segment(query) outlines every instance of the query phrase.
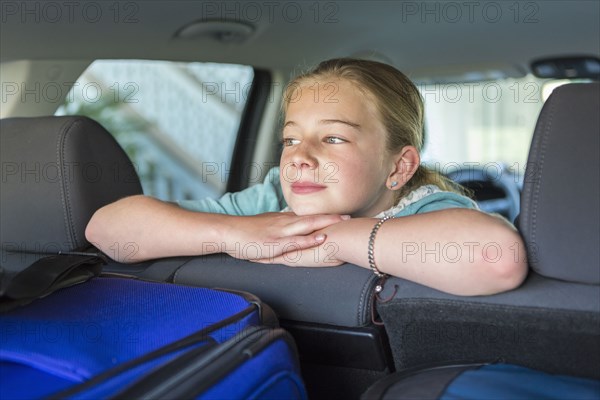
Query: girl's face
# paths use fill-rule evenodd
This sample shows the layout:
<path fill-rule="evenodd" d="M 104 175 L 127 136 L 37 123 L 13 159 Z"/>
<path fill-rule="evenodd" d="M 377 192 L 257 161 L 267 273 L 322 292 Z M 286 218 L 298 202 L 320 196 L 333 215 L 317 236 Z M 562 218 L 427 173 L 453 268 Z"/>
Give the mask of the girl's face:
<path fill-rule="evenodd" d="M 393 205 L 394 197 L 393 192 L 387 188 L 388 178 L 393 169 L 393 162 L 386 152 L 386 132 L 371 97 L 358 89 L 351 81 L 334 79 L 327 81 L 309 80 L 303 83 L 291 94 L 283 130 L 283 150 L 280 163 L 280 177 L 284 196 L 291 209 L 298 215 L 322 214 L 327 213 L 371 217 Z"/>

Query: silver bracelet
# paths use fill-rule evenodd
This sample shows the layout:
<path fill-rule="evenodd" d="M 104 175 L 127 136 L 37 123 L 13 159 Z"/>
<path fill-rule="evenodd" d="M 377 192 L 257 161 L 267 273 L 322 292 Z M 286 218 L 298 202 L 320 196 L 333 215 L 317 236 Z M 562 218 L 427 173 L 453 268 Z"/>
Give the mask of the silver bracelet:
<path fill-rule="evenodd" d="M 373 273 L 379 277 L 385 277 L 387 274 L 381 272 L 377 267 L 375 262 L 374 251 L 374 244 L 376 235 L 381 226 L 388 220 L 395 218 L 391 214 L 380 219 L 375 225 L 372 230 L 370 234 L 368 248 L 368 260 L 370 268 L 373 272 Z"/>

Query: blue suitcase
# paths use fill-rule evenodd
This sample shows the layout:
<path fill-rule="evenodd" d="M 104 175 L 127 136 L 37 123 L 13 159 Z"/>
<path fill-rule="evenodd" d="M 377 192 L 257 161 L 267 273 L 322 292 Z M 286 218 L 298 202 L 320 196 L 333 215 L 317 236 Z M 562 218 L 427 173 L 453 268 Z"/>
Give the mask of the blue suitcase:
<path fill-rule="evenodd" d="M 384 378 L 372 386 L 361 396 L 361 400 L 406 400 L 410 399 L 445 400 L 520 400 L 536 399 L 559 400 L 600 400 L 600 380 L 563 375 L 552 374 L 513 364 L 467 364 L 459 365 L 438 366 L 426 369 L 414 369 L 397 372 Z"/>
<path fill-rule="evenodd" d="M 30 304 L 0 315 L 0 399 L 61 398 L 200 398 L 213 399 L 280 398 L 303 399 L 307 396 L 300 377 L 295 346 L 289 334 L 277 327 L 271 311 L 249 295 L 210 289 L 124 279 L 102 277 L 55 292 Z"/>

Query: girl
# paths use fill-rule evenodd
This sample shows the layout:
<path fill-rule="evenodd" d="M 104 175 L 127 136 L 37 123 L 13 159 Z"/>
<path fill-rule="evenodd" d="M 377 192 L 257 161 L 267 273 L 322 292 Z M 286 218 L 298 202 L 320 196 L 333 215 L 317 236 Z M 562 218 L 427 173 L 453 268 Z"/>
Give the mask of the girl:
<path fill-rule="evenodd" d="M 335 59 L 321 63 L 313 70 L 294 79 L 284 92 L 283 150 L 279 167 L 270 171 L 264 183 L 237 193 L 227 194 L 218 200 L 187 201 L 174 205 L 143 196 L 125 198 L 96 211 L 86 230 L 87 239 L 102 250 L 115 245 L 135 242 L 137 251 L 131 258 L 118 260 L 132 262 L 161 257 L 225 252 L 234 257 L 265 263 L 280 263 L 292 266 L 334 266 L 349 262 L 369 269 L 379 276 L 393 275 L 457 295 L 479 295 L 496 293 L 517 287 L 526 275 L 526 261 L 515 256 L 524 245 L 517 231 L 503 219 L 480 212 L 473 201 L 463 195 L 458 187 L 440 175 L 420 165 L 420 152 L 423 142 L 423 102 L 418 90 L 406 76 L 391 66 L 378 62 L 350 59 Z M 253 251 L 240 251 L 250 243 Z"/>

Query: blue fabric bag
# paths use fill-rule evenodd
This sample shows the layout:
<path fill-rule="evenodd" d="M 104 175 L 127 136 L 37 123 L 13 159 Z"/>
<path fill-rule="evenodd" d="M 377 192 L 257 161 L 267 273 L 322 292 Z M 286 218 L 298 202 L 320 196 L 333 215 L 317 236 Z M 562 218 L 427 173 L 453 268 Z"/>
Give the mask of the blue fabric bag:
<path fill-rule="evenodd" d="M 25 306 L 0 315 L 0 398 L 9 399 L 50 397 L 65 398 L 88 398 L 133 397 L 161 395 L 156 397 L 243 398 L 261 397 L 265 392 L 288 398 L 306 398 L 305 391 L 299 375 L 295 346 L 290 336 L 279 328 L 264 326 L 261 314 L 262 307 L 257 299 L 219 290 L 112 278 L 96 278 L 82 284 L 63 289 Z"/>
<path fill-rule="evenodd" d="M 470 400 L 522 400 L 535 399 L 558 400 L 600 400 L 600 381 L 591 379 L 562 375 L 551 374 L 517 365 L 505 364 L 471 364 L 442 366 L 425 369 L 417 369 L 398 372 L 382 379 L 369 388 L 362 396 L 361 400 L 382 399 L 411 399 Z"/>

